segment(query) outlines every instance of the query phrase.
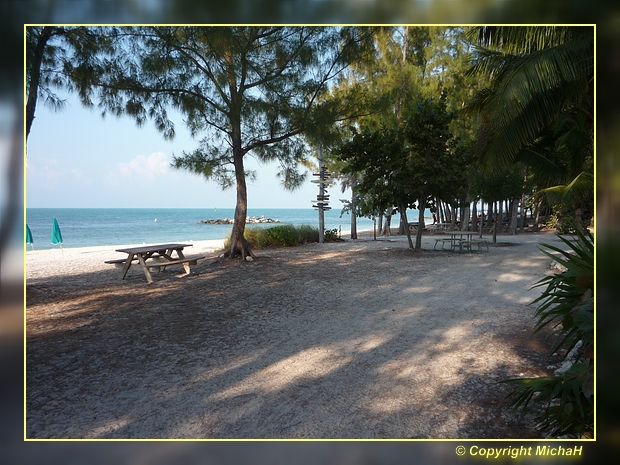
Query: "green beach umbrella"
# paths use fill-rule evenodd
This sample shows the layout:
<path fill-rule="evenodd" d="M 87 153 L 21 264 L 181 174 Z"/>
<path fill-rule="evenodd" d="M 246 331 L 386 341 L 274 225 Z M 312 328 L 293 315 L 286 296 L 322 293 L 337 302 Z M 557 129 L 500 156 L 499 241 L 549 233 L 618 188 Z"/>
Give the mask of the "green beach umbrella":
<path fill-rule="evenodd" d="M 54 217 L 53 221 L 51 239 L 51 243 L 54 244 L 59 244 L 62 251 L 62 242 L 63 242 L 60 229 L 56 218 Z"/>
<path fill-rule="evenodd" d="M 31 244 L 32 248 L 33 250 L 34 248 L 34 247 L 32 235 L 31 231 L 28 225 L 26 223 L 26 244 Z"/>

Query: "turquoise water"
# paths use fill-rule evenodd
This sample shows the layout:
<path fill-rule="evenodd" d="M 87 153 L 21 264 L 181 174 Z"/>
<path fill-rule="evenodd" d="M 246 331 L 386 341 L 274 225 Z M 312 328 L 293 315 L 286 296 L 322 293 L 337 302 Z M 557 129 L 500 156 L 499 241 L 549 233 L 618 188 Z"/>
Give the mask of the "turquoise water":
<path fill-rule="evenodd" d="M 219 240 L 229 236 L 232 225 L 218 225 L 200 224 L 201 220 L 233 218 L 235 209 L 74 209 L 28 208 L 26 212 L 28 225 L 32 232 L 35 249 L 47 249 L 59 247 L 51 244 L 51 232 L 53 217 L 57 218 L 63 238 L 63 247 L 109 246 L 135 244 L 211 240 Z M 318 212 L 313 209 L 249 209 L 247 217 L 264 217 L 279 220 L 280 224 L 307 225 L 318 227 Z M 325 213 L 325 229 L 340 229 L 344 232 L 350 231 L 350 217 L 347 213 L 340 218 L 340 210 L 330 210 Z M 373 228 L 373 220 L 366 218 L 357 218 L 357 230 Z M 277 225 L 272 224 L 248 225 L 254 227 L 272 227 Z M 417 218 L 417 211 L 411 211 L 410 221 Z M 392 221 L 392 225 L 398 225 L 398 215 Z M 431 216 L 430 212 L 426 212 L 427 216 Z"/>

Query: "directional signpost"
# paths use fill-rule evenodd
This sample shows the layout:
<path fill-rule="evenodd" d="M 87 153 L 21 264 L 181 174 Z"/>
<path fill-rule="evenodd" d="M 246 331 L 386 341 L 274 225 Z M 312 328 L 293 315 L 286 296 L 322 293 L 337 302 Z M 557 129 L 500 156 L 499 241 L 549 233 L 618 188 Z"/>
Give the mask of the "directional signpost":
<path fill-rule="evenodd" d="M 326 187 L 329 183 L 330 174 L 324 164 L 322 157 L 322 151 L 319 149 L 319 173 L 314 173 L 313 175 L 319 178 L 311 181 L 319 184 L 319 193 L 315 202 L 313 199 L 313 208 L 317 208 L 319 213 L 319 242 L 324 243 L 324 211 L 332 209 L 329 205 L 329 196 Z"/>

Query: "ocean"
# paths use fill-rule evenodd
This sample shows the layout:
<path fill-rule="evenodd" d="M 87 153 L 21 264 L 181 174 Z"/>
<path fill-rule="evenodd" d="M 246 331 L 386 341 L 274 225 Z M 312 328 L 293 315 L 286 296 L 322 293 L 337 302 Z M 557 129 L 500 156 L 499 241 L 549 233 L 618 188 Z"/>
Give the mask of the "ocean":
<path fill-rule="evenodd" d="M 235 209 L 149 209 L 112 208 L 106 209 L 78 208 L 26 208 L 26 221 L 32 233 L 35 250 L 56 248 L 59 246 L 51 244 L 51 232 L 53 217 L 57 219 L 62 233 L 63 247 L 109 246 L 211 240 L 220 240 L 226 238 L 230 233 L 232 225 L 201 224 L 200 221 L 229 218 L 233 218 Z M 279 224 L 308 225 L 318 227 L 318 211 L 311 209 L 248 209 L 248 217 L 263 217 L 279 220 Z M 334 229 L 341 230 L 343 234 L 350 232 L 350 214 L 344 214 L 341 219 L 339 209 L 325 211 L 325 229 L 329 230 Z M 361 230 L 373 228 L 373 220 L 368 218 L 357 218 L 357 229 Z M 417 221 L 417 211 L 409 211 L 409 221 Z M 272 227 L 278 224 L 251 224 L 247 227 Z M 398 225 L 398 214 L 392 220 L 392 226 Z M 427 222 L 431 215 L 430 211 L 426 211 Z"/>

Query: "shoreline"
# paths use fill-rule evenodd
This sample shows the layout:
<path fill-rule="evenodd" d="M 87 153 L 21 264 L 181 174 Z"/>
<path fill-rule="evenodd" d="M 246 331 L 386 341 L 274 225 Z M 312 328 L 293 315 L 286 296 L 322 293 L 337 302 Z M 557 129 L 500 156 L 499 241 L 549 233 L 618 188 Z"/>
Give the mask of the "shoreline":
<path fill-rule="evenodd" d="M 114 272 L 114 267 L 104 261 L 125 257 L 126 255 L 115 251 L 118 249 L 146 245 L 140 242 L 139 244 L 121 244 L 113 246 L 100 246 L 76 247 L 33 250 L 27 248 L 24 256 L 24 275 L 26 280 L 33 279 L 43 279 L 55 276 L 66 276 L 110 270 Z M 340 236 L 343 242 L 338 242 L 336 246 L 343 248 L 352 247 L 361 242 L 368 244 L 372 247 L 387 246 L 406 249 L 407 236 L 396 234 L 398 228 L 392 228 L 392 236 L 379 236 L 374 240 L 373 229 L 358 229 L 358 240 L 350 240 L 350 231 L 342 231 Z M 181 241 L 192 246 L 186 250 L 192 255 L 205 255 L 209 258 L 216 258 L 224 247 L 224 239 L 215 240 Z M 505 233 L 497 235 L 501 242 L 520 243 L 533 241 L 538 242 L 537 237 L 541 235 L 554 235 L 552 231 L 540 231 L 536 233 L 527 231 L 523 234 L 511 235 Z M 422 250 L 434 250 L 435 239 L 440 236 L 434 234 L 424 233 L 422 237 Z M 264 255 L 266 251 L 279 250 L 275 249 L 256 249 L 260 255 Z M 485 232 L 482 236 L 488 240 L 493 236 Z M 324 243 L 328 247 L 335 245 L 331 243 Z M 316 243 L 309 245 L 320 246 Z"/>

